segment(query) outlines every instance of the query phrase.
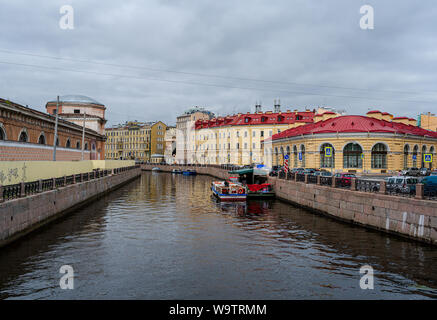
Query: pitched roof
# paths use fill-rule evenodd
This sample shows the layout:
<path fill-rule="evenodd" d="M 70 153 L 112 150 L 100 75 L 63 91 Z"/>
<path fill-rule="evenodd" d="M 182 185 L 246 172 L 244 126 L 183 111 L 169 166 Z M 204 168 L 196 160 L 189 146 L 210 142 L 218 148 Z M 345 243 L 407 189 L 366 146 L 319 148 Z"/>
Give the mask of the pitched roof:
<path fill-rule="evenodd" d="M 292 124 L 297 122 L 304 123 L 313 123 L 314 112 L 310 111 L 297 112 L 293 112 L 289 112 L 273 113 L 253 113 L 241 114 L 223 117 L 214 118 L 209 120 L 197 120 L 195 124 L 195 130 L 206 128 L 210 128 L 224 126 L 253 125 L 278 124 Z"/>
<path fill-rule="evenodd" d="M 289 129 L 277 134 L 273 135 L 271 139 L 276 140 L 295 136 L 306 135 L 329 133 L 365 132 L 370 132 L 406 134 L 420 136 L 426 136 L 434 138 L 437 138 L 437 132 L 431 131 L 415 126 L 396 122 L 392 122 L 359 115 L 348 115 L 329 119 Z"/>

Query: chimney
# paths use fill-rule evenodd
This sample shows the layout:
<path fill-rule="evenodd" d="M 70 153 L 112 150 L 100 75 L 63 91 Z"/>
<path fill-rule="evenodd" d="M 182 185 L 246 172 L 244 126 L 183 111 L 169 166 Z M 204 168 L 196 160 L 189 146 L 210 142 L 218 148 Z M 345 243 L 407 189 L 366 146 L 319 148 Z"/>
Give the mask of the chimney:
<path fill-rule="evenodd" d="M 275 98 L 274 103 L 274 111 L 275 113 L 279 113 L 281 111 L 280 108 L 280 102 L 279 98 L 277 102 Z"/>
<path fill-rule="evenodd" d="M 262 112 L 261 107 L 261 103 L 260 105 L 257 101 L 255 107 L 255 113 L 259 113 Z"/>

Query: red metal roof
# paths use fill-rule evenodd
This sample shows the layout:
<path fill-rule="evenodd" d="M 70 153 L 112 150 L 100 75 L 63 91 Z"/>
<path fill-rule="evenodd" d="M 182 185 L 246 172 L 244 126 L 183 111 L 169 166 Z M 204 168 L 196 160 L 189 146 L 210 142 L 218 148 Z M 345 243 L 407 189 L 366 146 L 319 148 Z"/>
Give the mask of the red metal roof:
<path fill-rule="evenodd" d="M 271 113 L 253 113 L 241 114 L 223 117 L 220 117 L 209 120 L 197 120 L 195 123 L 195 130 L 206 128 L 210 128 L 224 126 L 253 125 L 278 124 L 310 123 L 313 123 L 314 112 L 308 111 L 295 112 L 289 111 L 291 112 Z"/>
<path fill-rule="evenodd" d="M 422 136 L 427 136 L 437 138 L 437 132 L 426 130 L 416 126 L 376 119 L 371 117 L 355 115 L 348 115 L 329 119 L 286 130 L 278 134 L 272 136 L 272 140 L 276 140 L 295 136 L 328 133 L 364 132 L 395 133 Z"/>

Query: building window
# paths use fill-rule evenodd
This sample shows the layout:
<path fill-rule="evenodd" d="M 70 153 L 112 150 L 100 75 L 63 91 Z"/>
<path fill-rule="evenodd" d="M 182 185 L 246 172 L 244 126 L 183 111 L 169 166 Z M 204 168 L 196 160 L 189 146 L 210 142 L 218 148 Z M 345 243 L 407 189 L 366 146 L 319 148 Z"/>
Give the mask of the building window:
<path fill-rule="evenodd" d="M 85 145 L 84 150 L 88 150 L 88 142 L 86 142 Z"/>
<path fill-rule="evenodd" d="M 59 146 L 59 140 L 60 139 L 56 138 L 56 146 Z"/>
<path fill-rule="evenodd" d="M 70 139 L 67 139 L 66 146 L 66 148 L 70 148 L 71 146 L 71 144 Z"/>
<path fill-rule="evenodd" d="M 80 149 L 80 143 L 78 140 L 76 144 L 76 149 Z"/>
<path fill-rule="evenodd" d="M 305 168 L 306 167 L 305 160 L 305 146 L 303 145 L 301 145 L 302 162 L 302 163 L 301 167 Z"/>
<path fill-rule="evenodd" d="M 320 153 L 320 167 L 323 168 L 334 168 L 335 166 L 335 155 L 334 148 L 331 144 L 327 143 L 326 143 L 321 146 Z M 326 148 L 331 148 L 329 153 Z"/>
<path fill-rule="evenodd" d="M 433 160 L 434 162 L 434 155 L 435 151 L 434 146 L 431 146 L 430 149 L 429 153 L 432 154 Z M 432 162 L 430 162 L 429 165 L 429 169 L 432 169 Z"/>
<path fill-rule="evenodd" d="M 45 138 L 43 134 L 41 134 L 38 139 L 38 144 L 40 144 L 45 145 L 46 143 Z"/>
<path fill-rule="evenodd" d="M 412 167 L 417 167 L 417 159 L 418 151 L 418 147 L 416 144 L 413 150 L 413 158 Z"/>
<path fill-rule="evenodd" d="M 384 144 L 380 143 L 378 143 L 372 148 L 371 153 L 371 165 L 372 169 L 386 169 L 387 167 L 387 148 Z"/>
<path fill-rule="evenodd" d="M 296 168 L 298 166 L 297 162 L 298 164 L 298 153 L 296 145 L 294 146 L 293 146 L 294 162 L 294 166 L 292 167 Z"/>
<path fill-rule="evenodd" d="M 23 130 L 20 134 L 19 138 L 19 142 L 27 142 L 28 140 L 28 136 L 26 132 L 24 131 Z"/>
<path fill-rule="evenodd" d="M 343 167 L 346 168 L 362 168 L 362 162 L 361 155 L 363 151 L 360 145 L 356 143 L 350 143 L 345 146 L 345 147 L 343 151 Z"/>
<path fill-rule="evenodd" d="M 425 160 L 424 157 L 424 156 L 427 152 L 427 148 L 425 145 L 422 147 L 421 162 L 421 167 L 424 168 L 426 167 L 426 164 L 424 160 Z"/>
<path fill-rule="evenodd" d="M 2 126 L 0 126 L 0 140 L 6 140 L 6 135 Z"/>
<path fill-rule="evenodd" d="M 260 131 L 260 137 L 264 137 L 264 131 Z"/>
<path fill-rule="evenodd" d="M 406 169 L 408 168 L 408 161 L 409 149 L 409 145 L 405 145 L 404 148 L 404 153 L 403 164 L 403 168 Z"/>
<path fill-rule="evenodd" d="M 80 112 L 80 109 L 74 109 L 74 113 L 77 114 L 81 113 Z"/>

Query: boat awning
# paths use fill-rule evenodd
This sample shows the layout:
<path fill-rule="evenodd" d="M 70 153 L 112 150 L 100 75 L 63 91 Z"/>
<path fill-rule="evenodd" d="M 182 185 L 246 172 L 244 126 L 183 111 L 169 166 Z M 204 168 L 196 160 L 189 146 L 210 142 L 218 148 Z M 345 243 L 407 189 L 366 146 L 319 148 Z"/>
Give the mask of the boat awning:
<path fill-rule="evenodd" d="M 262 175 L 268 175 L 269 171 L 267 169 L 261 168 L 246 168 L 244 169 L 243 169 L 231 171 L 227 172 L 230 174 L 236 174 L 241 175 L 245 174 Z"/>
<path fill-rule="evenodd" d="M 235 170 L 227 172 L 230 174 L 239 174 L 237 175 L 249 174 L 253 173 L 253 169 L 251 168 L 247 168 L 245 169 Z"/>

